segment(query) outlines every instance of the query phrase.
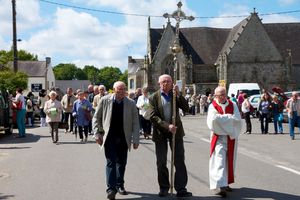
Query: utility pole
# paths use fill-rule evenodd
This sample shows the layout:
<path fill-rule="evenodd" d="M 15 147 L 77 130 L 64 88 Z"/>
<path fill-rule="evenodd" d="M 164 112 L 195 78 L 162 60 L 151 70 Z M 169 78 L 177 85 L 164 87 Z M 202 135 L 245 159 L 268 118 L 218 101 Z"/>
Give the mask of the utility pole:
<path fill-rule="evenodd" d="M 16 19 L 16 0 L 12 0 L 12 10 L 13 26 L 13 64 L 14 72 L 17 72 L 18 70 L 18 59 L 17 42 L 17 36 Z"/>

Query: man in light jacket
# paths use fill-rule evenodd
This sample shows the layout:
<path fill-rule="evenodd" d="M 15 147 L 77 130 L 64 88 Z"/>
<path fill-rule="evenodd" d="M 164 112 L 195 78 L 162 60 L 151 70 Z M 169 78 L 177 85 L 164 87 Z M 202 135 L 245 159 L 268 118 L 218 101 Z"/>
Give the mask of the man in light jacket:
<path fill-rule="evenodd" d="M 124 177 L 127 160 L 127 154 L 131 147 L 131 143 L 133 143 L 133 148 L 137 149 L 139 145 L 139 128 L 138 112 L 134 101 L 126 97 L 126 88 L 125 83 L 118 81 L 113 85 L 114 92 L 113 94 L 102 97 L 93 117 L 93 128 L 96 141 L 105 151 L 105 155 L 107 162 L 106 166 L 107 198 L 114 200 L 117 192 L 122 195 L 128 194 L 124 187 Z"/>

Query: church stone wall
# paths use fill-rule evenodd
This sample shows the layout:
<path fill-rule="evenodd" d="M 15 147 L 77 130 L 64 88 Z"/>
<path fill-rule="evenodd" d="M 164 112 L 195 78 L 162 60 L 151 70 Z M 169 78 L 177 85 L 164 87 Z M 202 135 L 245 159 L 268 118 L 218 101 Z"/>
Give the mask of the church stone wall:
<path fill-rule="evenodd" d="M 286 74 L 287 73 L 284 66 L 280 63 L 269 63 L 265 62 L 267 63 L 229 63 L 227 69 L 227 86 L 231 83 L 240 83 L 244 82 L 245 83 L 249 82 L 253 83 L 257 83 L 259 84 L 261 88 L 270 89 L 274 86 L 279 86 L 283 89 L 286 89 L 287 85 Z"/>
<path fill-rule="evenodd" d="M 214 82 L 218 82 L 217 76 L 216 69 L 214 65 L 195 65 L 193 68 L 193 82 L 196 83 L 200 83 Z"/>

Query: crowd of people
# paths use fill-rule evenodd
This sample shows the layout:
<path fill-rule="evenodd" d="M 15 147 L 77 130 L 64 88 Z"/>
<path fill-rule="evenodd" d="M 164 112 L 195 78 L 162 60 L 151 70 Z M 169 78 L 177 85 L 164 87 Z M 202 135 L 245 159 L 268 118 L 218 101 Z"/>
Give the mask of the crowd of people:
<path fill-rule="evenodd" d="M 120 81 L 115 82 L 113 86 L 113 93 L 108 94 L 104 86 L 89 85 L 86 91 L 78 90 L 74 93 L 72 88 L 67 88 L 65 96 L 52 89 L 48 95 L 46 90 L 40 90 L 36 106 L 34 100 L 34 96 L 30 91 L 25 98 L 22 94 L 22 89 L 18 88 L 13 102 L 17 112 L 17 123 L 20 137 L 25 137 L 25 116 L 26 112 L 30 128 L 34 123 L 33 114 L 35 106 L 40 110 L 40 127 L 49 126 L 49 130 L 53 143 L 59 144 L 58 130 L 62 124 L 66 124 L 64 133 L 79 134 L 80 142 L 87 143 L 89 135 L 93 135 L 96 142 L 104 150 L 106 161 L 106 180 L 107 186 L 106 190 L 108 199 L 115 199 L 116 194 L 127 195 L 124 178 L 127 161 L 127 153 L 132 149 L 138 149 L 141 134 L 146 139 L 150 139 L 154 142 L 157 168 L 157 177 L 159 189 L 158 196 L 163 197 L 168 196 L 170 188 L 175 188 L 177 197 L 189 197 L 193 194 L 187 190 L 188 175 L 185 163 L 184 130 L 179 112 L 194 114 L 198 113 L 202 115 L 207 113 L 207 125 L 210 131 L 210 144 L 209 177 L 210 189 L 217 190 L 215 194 L 225 198 L 232 189 L 229 185 L 234 182 L 235 174 L 235 167 L 238 138 L 242 128 L 241 121 L 245 118 L 246 128 L 245 134 L 252 134 L 252 126 L 250 116 L 253 111 L 247 95 L 241 91 L 238 96 L 227 97 L 226 88 L 218 85 L 213 94 L 207 95 L 189 95 L 183 96 L 169 75 L 164 74 L 159 77 L 158 83 L 160 88 L 150 96 L 147 87 L 137 89 L 135 93 L 128 95 L 125 83 Z M 261 96 L 258 108 L 262 134 L 267 134 L 269 130 L 268 126 L 271 116 L 273 119 L 275 134 L 283 134 L 282 122 L 283 118 L 282 112 L 285 107 L 288 112 L 290 135 L 294 141 L 294 127 L 296 122 L 300 125 L 300 101 L 295 91 L 284 107 L 283 98 L 279 95 L 274 95 L 264 92 Z M 174 156 L 174 164 L 175 169 L 174 183 L 170 182 L 169 170 L 167 166 L 168 145 Z"/>

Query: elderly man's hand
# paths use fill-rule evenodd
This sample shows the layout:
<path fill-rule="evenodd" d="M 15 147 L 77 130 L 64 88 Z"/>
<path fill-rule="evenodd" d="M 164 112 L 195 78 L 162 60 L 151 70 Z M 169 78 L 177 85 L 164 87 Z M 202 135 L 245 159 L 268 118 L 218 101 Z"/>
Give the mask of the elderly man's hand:
<path fill-rule="evenodd" d="M 172 124 L 170 124 L 169 127 L 169 131 L 173 134 L 175 134 L 177 129 L 177 127 Z"/>
<path fill-rule="evenodd" d="M 180 94 L 178 85 L 175 84 L 173 87 L 173 91 L 176 95 L 177 96 Z"/>

